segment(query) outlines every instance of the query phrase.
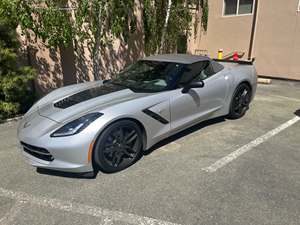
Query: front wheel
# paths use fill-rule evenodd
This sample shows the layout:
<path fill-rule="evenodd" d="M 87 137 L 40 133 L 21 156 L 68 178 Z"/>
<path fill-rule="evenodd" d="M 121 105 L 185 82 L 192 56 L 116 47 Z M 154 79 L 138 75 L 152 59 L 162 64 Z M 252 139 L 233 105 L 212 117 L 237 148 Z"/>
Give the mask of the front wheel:
<path fill-rule="evenodd" d="M 111 173 L 120 171 L 128 167 L 134 163 L 138 158 L 142 150 L 142 132 L 139 126 L 135 122 L 128 120 L 123 120 L 114 123 L 106 128 L 102 133 L 98 139 L 95 145 L 94 152 L 94 161 L 97 166 L 104 172 Z"/>
<path fill-rule="evenodd" d="M 248 84 L 244 83 L 243 83 L 238 86 L 233 95 L 231 102 L 230 109 L 229 113 L 227 117 L 231 119 L 237 119 L 243 117 L 248 109 L 249 109 L 249 105 L 251 100 L 251 89 Z"/>

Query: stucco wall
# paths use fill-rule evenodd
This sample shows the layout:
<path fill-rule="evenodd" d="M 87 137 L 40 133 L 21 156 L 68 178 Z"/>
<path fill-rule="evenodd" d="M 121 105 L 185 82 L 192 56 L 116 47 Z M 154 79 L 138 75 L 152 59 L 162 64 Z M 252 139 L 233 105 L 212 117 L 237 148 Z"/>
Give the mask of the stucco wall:
<path fill-rule="evenodd" d="M 94 79 L 93 72 L 93 68 L 90 51 L 86 42 L 75 42 L 70 47 L 61 49 L 53 49 L 51 50 L 44 45 L 41 40 L 37 39 L 32 36 L 31 40 L 27 40 L 26 46 L 30 56 L 30 63 L 38 70 L 38 76 L 36 80 L 36 88 L 38 96 L 42 96 L 54 89 L 69 84 L 95 80 Z M 140 0 L 135 0 L 135 14 L 137 18 L 137 29 L 130 37 L 127 43 L 120 39 L 116 39 L 109 45 L 101 49 L 101 75 L 104 79 L 109 78 L 120 70 L 125 66 L 135 61 L 144 56 L 144 45 L 142 15 L 142 6 Z"/>
<path fill-rule="evenodd" d="M 190 52 L 196 54 L 201 51 L 203 52 L 207 51 L 208 55 L 212 57 L 216 57 L 219 49 L 224 49 L 224 56 L 234 51 L 239 51 L 243 52 L 245 56 L 248 54 L 252 20 L 252 15 L 234 16 L 223 16 L 223 0 L 215 0 L 213 1 L 209 1 L 209 9 L 208 28 L 207 32 L 203 32 L 196 34 L 202 38 L 197 42 L 190 40 L 189 45 Z"/>
<path fill-rule="evenodd" d="M 37 72 L 37 77 L 35 80 L 35 88 L 38 95 L 42 95 L 46 93 L 55 88 L 63 86 L 63 77 L 62 68 L 60 63 L 61 57 L 58 51 L 48 48 L 44 46 L 41 41 L 37 40 L 31 41 L 27 43 L 27 51 L 29 52 L 30 64 L 36 68 Z"/>
<path fill-rule="evenodd" d="M 254 49 L 254 55 L 257 59 L 256 64 L 259 74 L 277 77 L 281 77 L 300 80 L 300 62 L 299 58 L 300 54 L 300 13 L 297 12 L 298 0 L 288 0 L 282 1 L 264 0 L 259 2 L 259 9 L 257 23 L 256 37 Z"/>
<path fill-rule="evenodd" d="M 256 33 L 254 41 L 253 55 L 256 59 L 256 67 L 259 75 L 300 80 L 300 60 L 298 59 L 300 55 L 300 12 L 297 12 L 298 0 L 287 0 L 283 1 L 275 0 L 259 0 Z M 191 53 L 203 52 L 207 51 L 208 55 L 212 57 L 217 57 L 217 52 L 220 48 L 224 49 L 224 55 L 234 51 L 240 51 L 245 53 L 244 58 L 247 58 L 250 41 L 250 37 L 252 25 L 252 15 L 232 16 L 222 16 L 223 6 L 223 0 L 214 0 L 209 2 L 209 10 L 208 29 L 206 33 L 197 33 L 201 38 L 194 38 L 190 39 L 188 48 Z"/>

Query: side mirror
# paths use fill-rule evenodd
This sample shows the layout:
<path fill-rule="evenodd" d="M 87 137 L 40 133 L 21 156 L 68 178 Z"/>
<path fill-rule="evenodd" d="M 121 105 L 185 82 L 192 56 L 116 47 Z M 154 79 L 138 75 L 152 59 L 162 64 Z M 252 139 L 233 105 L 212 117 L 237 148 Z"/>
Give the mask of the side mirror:
<path fill-rule="evenodd" d="M 182 89 L 182 93 L 188 93 L 190 89 L 197 88 L 203 88 L 204 86 L 204 82 L 202 81 L 196 81 L 198 82 L 193 82 L 189 84 L 188 84 Z"/>

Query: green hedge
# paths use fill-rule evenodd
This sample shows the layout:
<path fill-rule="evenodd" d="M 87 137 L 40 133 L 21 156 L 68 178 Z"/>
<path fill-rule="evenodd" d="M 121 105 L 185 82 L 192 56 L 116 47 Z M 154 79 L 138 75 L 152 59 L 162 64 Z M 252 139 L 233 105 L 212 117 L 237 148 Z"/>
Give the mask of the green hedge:
<path fill-rule="evenodd" d="M 11 0 L 1 0 L 0 3 L 0 120 L 3 120 L 25 112 L 32 104 L 34 100 L 34 94 L 31 87 L 36 74 L 34 69 L 30 67 L 20 65 L 19 51 L 20 45 L 19 41 L 18 41 L 16 29 L 18 24 L 17 22 L 15 1 Z"/>

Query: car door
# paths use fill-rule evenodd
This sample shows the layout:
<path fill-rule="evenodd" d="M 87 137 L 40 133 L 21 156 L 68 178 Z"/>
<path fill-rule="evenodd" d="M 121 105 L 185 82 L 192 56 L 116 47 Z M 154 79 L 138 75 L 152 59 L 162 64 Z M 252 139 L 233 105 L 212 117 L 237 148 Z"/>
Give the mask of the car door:
<path fill-rule="evenodd" d="M 183 128 L 197 122 L 205 120 L 210 118 L 223 107 L 227 92 L 229 86 L 228 77 L 222 73 L 222 71 L 215 73 L 213 67 L 209 61 L 204 62 L 200 62 L 187 66 L 188 70 L 182 74 L 183 80 L 183 85 L 178 84 L 182 86 L 173 91 L 170 98 L 171 126 L 171 131 L 175 131 Z M 190 89 L 188 93 L 182 93 L 182 87 L 185 85 L 184 82 L 193 82 L 198 80 L 203 80 L 205 85 L 201 88 L 196 88 Z"/>

